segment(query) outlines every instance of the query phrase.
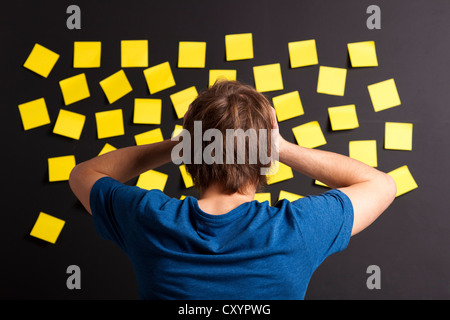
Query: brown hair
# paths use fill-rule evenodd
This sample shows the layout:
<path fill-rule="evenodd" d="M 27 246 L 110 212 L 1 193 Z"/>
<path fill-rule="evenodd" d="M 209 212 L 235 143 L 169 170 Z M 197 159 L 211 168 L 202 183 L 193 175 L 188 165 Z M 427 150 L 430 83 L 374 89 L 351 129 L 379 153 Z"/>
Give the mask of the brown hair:
<path fill-rule="evenodd" d="M 267 157 L 271 157 L 271 131 L 272 127 L 271 116 L 271 105 L 267 98 L 252 87 L 236 81 L 221 80 L 216 82 L 213 86 L 200 93 L 192 103 L 184 119 L 184 128 L 189 131 L 190 135 L 194 137 L 194 121 L 201 121 L 202 127 L 202 137 L 206 130 L 215 128 L 221 132 L 223 137 L 223 159 L 227 158 L 226 129 L 238 130 L 256 129 L 258 143 L 257 148 L 259 156 L 259 144 L 260 138 L 259 129 L 266 129 L 267 142 L 266 153 Z M 216 183 L 220 185 L 225 193 L 244 193 L 247 187 L 254 186 L 259 190 L 267 185 L 266 175 L 261 174 L 261 169 L 270 167 L 271 163 L 262 164 L 258 155 L 256 163 L 249 161 L 249 138 L 245 136 L 245 164 L 237 164 L 237 137 L 234 137 L 234 163 L 228 163 L 224 160 L 222 164 L 218 163 L 207 164 L 203 162 L 196 165 L 193 160 L 194 155 L 193 142 L 191 146 L 191 162 L 186 164 L 186 168 L 193 180 L 195 187 L 201 191 Z M 210 143 L 202 140 L 202 151 Z"/>

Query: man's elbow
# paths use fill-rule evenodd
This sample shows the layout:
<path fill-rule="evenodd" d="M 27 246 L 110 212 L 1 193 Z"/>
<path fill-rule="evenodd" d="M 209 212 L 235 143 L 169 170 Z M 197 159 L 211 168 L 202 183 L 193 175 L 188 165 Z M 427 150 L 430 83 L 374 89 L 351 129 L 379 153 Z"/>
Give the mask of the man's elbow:
<path fill-rule="evenodd" d="M 68 182 L 71 189 L 75 194 L 79 188 L 80 182 L 84 181 L 83 176 L 85 171 L 82 164 L 80 163 L 73 168 L 70 173 Z"/>
<path fill-rule="evenodd" d="M 77 164 L 77 165 L 73 167 L 70 173 L 69 178 L 69 183 L 75 179 L 78 173 L 80 166 L 80 164 Z"/>
<path fill-rule="evenodd" d="M 91 173 L 88 167 L 86 167 L 81 164 L 79 164 L 72 169 L 69 178 L 69 185 L 73 193 L 91 215 L 91 211 L 89 202 L 90 192 L 92 187 L 93 181 L 90 175 Z"/>
<path fill-rule="evenodd" d="M 72 191 L 74 191 L 74 188 L 76 184 L 76 180 L 78 179 L 79 171 L 79 165 L 76 165 L 71 171 L 70 173 L 68 183 L 69 181 L 69 185 Z"/>
<path fill-rule="evenodd" d="M 388 174 L 383 174 L 384 178 L 384 183 L 383 183 L 386 194 L 387 200 L 389 204 L 390 205 L 394 200 L 397 194 L 397 185 L 393 177 Z"/>

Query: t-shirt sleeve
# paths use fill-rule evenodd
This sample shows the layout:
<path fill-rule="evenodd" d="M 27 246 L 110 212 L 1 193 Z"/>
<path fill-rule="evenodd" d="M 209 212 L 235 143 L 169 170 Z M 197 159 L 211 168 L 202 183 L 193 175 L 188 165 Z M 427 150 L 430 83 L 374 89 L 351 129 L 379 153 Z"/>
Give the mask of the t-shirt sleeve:
<path fill-rule="evenodd" d="M 104 177 L 95 182 L 90 193 L 90 205 L 95 228 L 98 234 L 103 238 L 115 242 L 127 253 L 127 246 L 139 227 L 139 216 L 145 212 L 150 210 L 152 206 L 157 206 L 168 197 L 158 190 L 145 190 L 135 186 L 129 186 L 109 177 Z"/>
<path fill-rule="evenodd" d="M 317 268 L 325 258 L 334 253 L 344 250 L 347 246 L 349 242 L 353 225 L 353 207 L 351 201 L 346 194 L 339 190 L 334 189 L 319 195 L 309 196 L 292 202 L 292 207 L 300 228 L 301 235 L 305 243 L 305 245 L 312 260 L 313 268 Z"/>

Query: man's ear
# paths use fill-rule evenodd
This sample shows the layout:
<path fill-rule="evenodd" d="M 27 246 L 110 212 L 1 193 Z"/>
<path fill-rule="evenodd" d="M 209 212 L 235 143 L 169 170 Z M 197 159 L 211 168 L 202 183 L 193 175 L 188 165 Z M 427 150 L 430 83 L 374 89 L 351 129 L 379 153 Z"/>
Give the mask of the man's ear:
<path fill-rule="evenodd" d="M 272 129 L 279 129 L 277 118 L 276 112 L 274 108 L 272 106 L 271 111 L 271 117 Z"/>

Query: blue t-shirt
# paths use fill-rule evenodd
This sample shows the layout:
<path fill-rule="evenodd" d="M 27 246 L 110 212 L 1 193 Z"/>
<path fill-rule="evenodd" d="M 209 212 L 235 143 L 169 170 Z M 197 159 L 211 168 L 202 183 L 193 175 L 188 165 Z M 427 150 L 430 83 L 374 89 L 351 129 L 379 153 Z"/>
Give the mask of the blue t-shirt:
<path fill-rule="evenodd" d="M 223 215 L 211 215 L 201 210 L 196 199 L 189 196 L 182 200 L 169 197 L 159 190 L 145 190 L 135 186 L 129 186 L 105 176 L 95 183 L 90 193 L 90 205 L 96 230 L 102 238 L 111 240 L 121 247 L 130 259 L 134 268 L 141 299 L 221 299 L 245 299 L 254 300 L 283 299 L 303 299 L 312 274 L 327 256 L 346 248 L 350 238 L 353 222 L 353 208 L 349 198 L 340 190 L 331 190 L 321 195 L 305 197 L 292 202 L 285 200 L 278 201 L 275 206 L 269 206 L 268 202 L 251 201 L 243 204 Z"/>

